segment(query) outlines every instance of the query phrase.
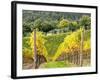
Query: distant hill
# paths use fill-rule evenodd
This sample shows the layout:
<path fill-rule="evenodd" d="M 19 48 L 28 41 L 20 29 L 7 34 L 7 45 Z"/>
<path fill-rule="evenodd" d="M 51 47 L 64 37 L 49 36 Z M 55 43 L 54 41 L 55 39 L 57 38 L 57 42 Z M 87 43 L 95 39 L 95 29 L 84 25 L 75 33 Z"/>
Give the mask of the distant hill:
<path fill-rule="evenodd" d="M 59 12 L 45 11 L 39 11 L 27 10 L 23 10 L 23 22 L 30 22 L 40 18 L 40 19 L 51 20 L 60 20 L 62 18 L 70 20 L 78 20 L 84 15 L 92 16 L 88 13 L 79 13 L 65 12 Z"/>

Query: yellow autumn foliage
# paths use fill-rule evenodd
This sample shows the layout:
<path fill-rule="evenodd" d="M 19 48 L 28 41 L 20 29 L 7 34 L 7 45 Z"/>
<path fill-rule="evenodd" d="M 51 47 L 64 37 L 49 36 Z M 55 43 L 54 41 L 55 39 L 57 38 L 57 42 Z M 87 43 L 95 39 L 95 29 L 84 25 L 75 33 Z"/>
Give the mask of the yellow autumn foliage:
<path fill-rule="evenodd" d="M 64 42 L 62 42 L 58 48 L 58 49 L 54 57 L 53 56 L 53 61 L 55 61 L 61 54 L 65 53 L 68 54 L 76 52 L 74 51 L 80 52 L 81 40 L 81 33 L 82 33 L 84 29 L 80 28 L 80 29 L 74 32 L 73 32 L 69 35 L 68 35 L 64 38 Z M 90 40 L 85 39 L 87 40 L 85 41 L 84 39 L 83 45 L 84 43 L 83 47 L 83 50 L 87 50 L 90 49 Z M 89 37 L 89 39 L 90 39 L 90 38 Z"/>
<path fill-rule="evenodd" d="M 38 55 L 42 55 L 46 58 L 48 54 L 47 55 L 47 51 L 44 45 L 44 44 L 46 40 L 45 41 L 44 36 L 42 32 L 36 31 L 36 43 L 37 53 Z M 31 50 L 33 54 L 34 57 L 34 31 L 33 31 L 30 36 L 29 38 L 29 42 L 28 43 L 30 46 Z"/>

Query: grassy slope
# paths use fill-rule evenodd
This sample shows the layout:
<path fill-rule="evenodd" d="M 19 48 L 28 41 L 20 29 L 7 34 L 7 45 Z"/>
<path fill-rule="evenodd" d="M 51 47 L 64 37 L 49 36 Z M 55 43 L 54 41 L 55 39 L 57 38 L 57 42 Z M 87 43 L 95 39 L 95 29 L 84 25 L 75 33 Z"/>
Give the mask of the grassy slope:
<path fill-rule="evenodd" d="M 54 56 L 55 52 L 56 54 L 57 49 L 60 44 L 61 43 L 62 43 L 65 37 L 68 33 L 63 33 L 59 34 L 55 34 L 46 36 L 45 38 L 47 41 L 45 44 L 48 54 L 49 58 L 53 56 Z"/>

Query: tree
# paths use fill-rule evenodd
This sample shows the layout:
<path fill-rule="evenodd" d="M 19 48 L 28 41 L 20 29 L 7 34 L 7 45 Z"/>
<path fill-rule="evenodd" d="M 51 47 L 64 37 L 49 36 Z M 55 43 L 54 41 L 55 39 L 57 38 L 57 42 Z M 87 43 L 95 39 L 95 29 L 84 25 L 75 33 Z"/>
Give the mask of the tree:
<path fill-rule="evenodd" d="M 58 28 L 64 28 L 69 26 L 69 21 L 66 19 L 62 19 L 58 24 Z"/>
<path fill-rule="evenodd" d="M 30 35 L 28 34 L 32 32 L 31 25 L 30 23 L 23 23 L 23 36 L 25 36 Z"/>
<path fill-rule="evenodd" d="M 57 24 L 52 21 L 48 21 L 44 20 L 41 25 L 41 31 L 46 32 L 46 33 L 51 30 L 55 28 L 55 24 Z"/>
<path fill-rule="evenodd" d="M 35 28 L 36 30 L 36 28 L 40 30 L 41 30 L 42 25 L 40 24 L 42 24 L 42 20 L 40 18 L 35 20 L 33 26 L 32 24 L 33 28 Z"/>
<path fill-rule="evenodd" d="M 80 26 L 84 26 L 85 29 L 90 29 L 91 22 L 91 18 L 88 16 L 84 15 L 84 17 L 83 15 L 81 19 L 80 17 L 80 22 L 79 20 Z"/>
<path fill-rule="evenodd" d="M 69 30 L 74 31 L 78 29 L 79 27 L 78 23 L 76 22 L 78 21 L 73 21 L 69 23 Z"/>

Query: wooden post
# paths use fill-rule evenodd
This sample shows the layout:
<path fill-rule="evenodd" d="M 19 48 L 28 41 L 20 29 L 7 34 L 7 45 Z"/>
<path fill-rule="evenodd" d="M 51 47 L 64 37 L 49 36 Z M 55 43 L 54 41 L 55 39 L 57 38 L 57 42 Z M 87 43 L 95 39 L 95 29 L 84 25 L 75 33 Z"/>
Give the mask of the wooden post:
<path fill-rule="evenodd" d="M 84 36 L 84 30 L 82 30 L 81 35 L 81 40 L 80 53 L 80 66 L 84 65 L 83 64 L 83 48 Z"/>
<path fill-rule="evenodd" d="M 34 29 L 34 67 L 36 70 L 37 66 L 37 54 L 36 41 L 36 29 Z"/>

